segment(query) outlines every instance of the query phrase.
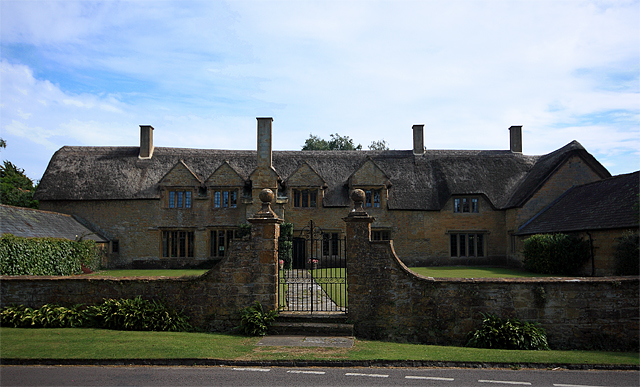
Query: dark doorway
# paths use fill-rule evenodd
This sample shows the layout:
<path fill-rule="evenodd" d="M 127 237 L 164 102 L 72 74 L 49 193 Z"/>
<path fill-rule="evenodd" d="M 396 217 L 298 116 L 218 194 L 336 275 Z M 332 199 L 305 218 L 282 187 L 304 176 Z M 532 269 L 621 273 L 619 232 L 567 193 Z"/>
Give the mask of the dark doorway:
<path fill-rule="evenodd" d="M 302 238 L 293 238 L 292 266 L 293 269 L 305 269 L 306 257 L 306 239 Z"/>

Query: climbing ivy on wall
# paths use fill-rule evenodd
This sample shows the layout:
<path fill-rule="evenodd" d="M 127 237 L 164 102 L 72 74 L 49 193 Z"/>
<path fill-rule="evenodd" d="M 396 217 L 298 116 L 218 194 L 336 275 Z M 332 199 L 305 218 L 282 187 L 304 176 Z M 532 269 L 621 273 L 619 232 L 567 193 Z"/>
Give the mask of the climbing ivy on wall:
<path fill-rule="evenodd" d="M 82 265 L 93 270 L 97 269 L 100 263 L 102 253 L 93 240 L 72 241 L 64 239 L 48 238 L 28 238 L 18 237 L 11 234 L 5 234 L 0 237 L 0 275 L 70 275 L 82 273 Z"/>

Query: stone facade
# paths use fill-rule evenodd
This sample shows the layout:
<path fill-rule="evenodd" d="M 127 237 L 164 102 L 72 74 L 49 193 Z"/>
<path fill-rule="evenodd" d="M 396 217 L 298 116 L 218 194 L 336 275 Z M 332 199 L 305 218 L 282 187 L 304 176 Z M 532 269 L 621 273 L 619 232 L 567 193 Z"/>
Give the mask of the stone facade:
<path fill-rule="evenodd" d="M 272 151 L 272 118 L 257 118 L 257 151 L 238 151 L 153 148 L 153 127 L 141 126 L 141 148 L 66 147 L 56 152 L 36 192 L 42 209 L 76 216 L 117 244 L 117 248 L 110 251 L 108 267 L 173 267 L 210 265 L 222 257 L 237 228 L 260 210 L 259 194 L 265 187 L 275 192 L 272 208 L 280 218 L 293 224 L 296 237 L 312 221 L 328 235 L 346 236 L 346 229 L 341 219 L 349 205 L 349 195 L 355 188 L 368 192 L 366 209 L 375 219 L 372 225 L 374 239 L 392 239 L 398 256 L 409 266 L 436 265 L 519 265 L 518 243 L 512 235 L 523 225 L 572 186 L 586 183 L 611 176 L 577 141 L 545 156 L 526 156 L 521 153 L 521 127 L 510 127 L 512 149 L 503 151 L 452 151 L 424 150 L 424 125 L 413 125 L 414 149 L 407 151 Z"/>

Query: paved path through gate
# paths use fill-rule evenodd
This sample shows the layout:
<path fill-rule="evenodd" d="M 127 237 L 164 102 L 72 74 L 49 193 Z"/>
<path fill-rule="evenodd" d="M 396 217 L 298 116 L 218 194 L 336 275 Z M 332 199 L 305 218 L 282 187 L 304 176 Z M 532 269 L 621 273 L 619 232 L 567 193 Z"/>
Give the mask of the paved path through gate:
<path fill-rule="evenodd" d="M 340 307 L 330 299 L 322 288 L 313 278 L 311 274 L 308 270 L 301 269 L 285 270 L 285 283 L 287 284 L 286 305 L 283 310 L 286 311 L 304 311 L 313 313 L 314 311 L 323 312 L 331 311 L 340 312 L 346 312 L 346 308 Z"/>

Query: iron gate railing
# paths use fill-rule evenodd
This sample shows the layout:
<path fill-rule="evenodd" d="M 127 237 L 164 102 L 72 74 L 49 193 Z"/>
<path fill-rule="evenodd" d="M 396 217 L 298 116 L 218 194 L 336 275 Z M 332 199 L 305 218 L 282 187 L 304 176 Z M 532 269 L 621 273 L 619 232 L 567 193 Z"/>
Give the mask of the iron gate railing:
<path fill-rule="evenodd" d="M 308 225 L 299 232 L 297 237 L 293 238 L 292 244 L 293 252 L 291 262 L 283 263 L 279 273 L 279 310 L 284 311 L 309 312 L 347 312 L 346 252 L 345 241 L 338 232 L 325 231 L 315 226 L 312 220 Z"/>

